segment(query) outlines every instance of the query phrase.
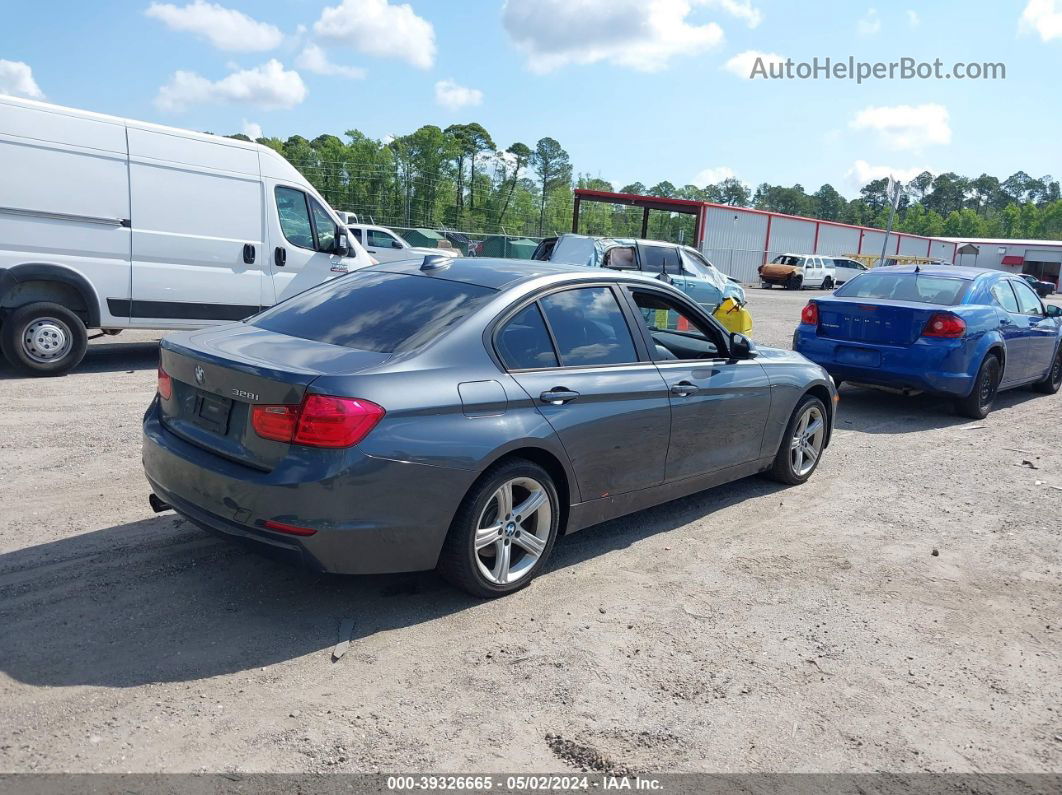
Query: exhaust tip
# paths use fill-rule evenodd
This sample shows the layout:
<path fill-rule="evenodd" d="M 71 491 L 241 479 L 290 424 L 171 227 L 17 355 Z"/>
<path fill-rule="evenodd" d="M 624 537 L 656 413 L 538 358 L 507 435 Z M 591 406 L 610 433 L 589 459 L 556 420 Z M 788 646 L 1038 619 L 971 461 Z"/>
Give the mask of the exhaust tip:
<path fill-rule="evenodd" d="M 172 510 L 172 506 L 171 506 L 162 500 L 155 494 L 151 493 L 148 498 L 149 504 L 152 509 L 155 513 L 160 513 L 165 511 Z"/>

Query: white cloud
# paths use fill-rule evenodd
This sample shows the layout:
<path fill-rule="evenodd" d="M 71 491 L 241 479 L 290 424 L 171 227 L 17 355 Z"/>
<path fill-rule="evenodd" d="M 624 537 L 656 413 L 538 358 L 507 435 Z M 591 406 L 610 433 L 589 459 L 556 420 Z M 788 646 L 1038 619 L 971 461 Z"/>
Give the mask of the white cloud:
<path fill-rule="evenodd" d="M 881 31 L 882 24 L 876 8 L 869 8 L 865 15 L 857 23 L 857 32 L 863 36 L 870 36 L 875 35 Z"/>
<path fill-rule="evenodd" d="M 910 27 L 915 28 L 920 26 L 921 22 L 921 18 L 917 11 L 911 9 L 907 9 L 906 14 Z"/>
<path fill-rule="evenodd" d="M 909 182 L 924 171 L 934 171 L 927 167 L 917 167 L 901 168 L 885 165 L 872 165 L 863 160 L 857 160 L 845 175 L 848 185 L 854 189 L 860 189 L 870 182 L 879 179 L 892 177 L 903 183 Z"/>
<path fill-rule="evenodd" d="M 152 3 L 145 12 L 147 16 L 157 19 L 173 30 L 193 33 L 207 40 L 218 49 L 237 52 L 254 52 L 270 50 L 278 46 L 283 41 L 283 34 L 276 26 L 258 21 L 239 11 L 201 0 L 195 1 L 182 7 L 167 3 Z"/>
<path fill-rule="evenodd" d="M 776 53 L 769 53 L 753 50 L 748 50 L 731 57 L 722 68 L 741 78 L 749 79 L 758 59 L 762 62 L 764 69 L 769 69 L 770 64 L 780 64 L 785 62 L 787 58 Z"/>
<path fill-rule="evenodd" d="M 749 28 L 756 28 L 763 21 L 763 13 L 757 8 L 753 7 L 750 0 L 693 0 L 699 4 L 720 9 L 733 16 L 746 22 Z"/>
<path fill-rule="evenodd" d="M 417 15 L 408 4 L 391 5 L 387 0 L 342 0 L 338 6 L 324 8 L 314 27 L 316 35 L 326 40 L 348 44 L 366 55 L 399 58 L 425 70 L 433 65 L 436 53 L 435 34 L 432 24 Z"/>
<path fill-rule="evenodd" d="M 604 62 L 648 72 L 658 71 L 666 67 L 672 57 L 693 55 L 718 46 L 725 37 L 719 25 L 713 22 L 698 25 L 690 24 L 687 18 L 692 9 L 690 0 L 506 0 L 503 10 L 503 24 L 509 36 L 527 56 L 530 69 L 538 73 L 546 73 L 570 64 L 588 64 Z"/>
<path fill-rule="evenodd" d="M 165 111 L 182 111 L 191 105 L 229 102 L 250 104 L 265 109 L 291 108 L 305 100 L 307 91 L 301 77 L 296 71 L 288 70 L 275 58 L 266 63 L 252 69 L 237 71 L 218 81 L 212 81 L 193 72 L 177 70 L 168 84 L 161 87 L 155 101 L 157 107 Z"/>
<path fill-rule="evenodd" d="M 0 59 L 0 94 L 5 94 L 33 99 L 42 100 L 45 96 L 34 79 L 30 65 L 20 61 L 12 61 Z"/>
<path fill-rule="evenodd" d="M 849 124 L 850 129 L 876 132 L 889 147 L 900 150 L 920 149 L 928 145 L 947 144 L 952 140 L 948 108 L 937 104 L 924 104 L 917 106 L 908 105 L 868 107 L 859 112 Z"/>
<path fill-rule="evenodd" d="M 482 91 L 460 85 L 451 79 L 437 81 L 434 86 L 436 103 L 452 111 L 471 106 L 476 106 L 482 103 L 483 95 Z"/>
<path fill-rule="evenodd" d="M 1019 24 L 1020 28 L 1023 32 L 1037 33 L 1044 42 L 1062 38 L 1062 0 L 1029 0 L 1021 16 Z"/>
<path fill-rule="evenodd" d="M 706 168 L 697 173 L 693 180 L 693 184 L 699 186 L 713 185 L 735 176 L 734 170 L 726 166 L 718 166 Z"/>
<path fill-rule="evenodd" d="M 260 124 L 244 119 L 242 122 L 242 133 L 250 138 L 254 140 L 264 137 L 262 128 Z"/>
<path fill-rule="evenodd" d="M 323 75 L 344 77 L 350 79 L 364 79 L 367 73 L 365 69 L 358 67 L 344 66 L 331 63 L 323 49 L 318 45 L 311 43 L 305 46 L 296 59 L 296 66 L 311 72 Z"/>

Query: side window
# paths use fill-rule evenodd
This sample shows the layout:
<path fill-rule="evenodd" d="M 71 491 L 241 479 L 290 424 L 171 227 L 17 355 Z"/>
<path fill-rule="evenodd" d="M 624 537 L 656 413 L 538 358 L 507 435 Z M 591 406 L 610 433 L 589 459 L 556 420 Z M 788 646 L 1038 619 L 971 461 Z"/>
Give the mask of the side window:
<path fill-rule="evenodd" d="M 1018 300 L 1019 310 L 1022 314 L 1033 315 L 1043 315 L 1044 311 L 1043 306 L 1039 298 L 1033 290 L 1027 283 L 1014 281 L 1012 284 Z"/>
<path fill-rule="evenodd" d="M 1017 300 L 1008 282 L 1004 281 L 1000 281 L 992 286 L 991 292 L 996 302 L 1006 311 L 1015 314 L 1019 313 Z"/>
<path fill-rule="evenodd" d="M 519 312 L 505 325 L 496 338 L 498 353 L 507 369 L 512 370 L 558 367 L 557 357 L 537 303 L 532 303 Z"/>
<path fill-rule="evenodd" d="M 285 237 L 291 244 L 301 248 L 314 249 L 314 239 L 305 194 L 301 191 L 290 188 L 278 186 L 275 190 L 276 202 L 281 229 Z"/>
<path fill-rule="evenodd" d="M 323 252 L 330 252 L 334 251 L 338 231 L 336 225 L 326 210 L 315 200 L 315 199 L 309 198 L 317 234 L 317 250 Z"/>
<path fill-rule="evenodd" d="M 362 230 L 357 227 L 349 227 L 348 230 L 353 236 L 359 244 L 363 244 Z"/>
<path fill-rule="evenodd" d="M 669 247 L 646 245 L 640 248 L 644 258 L 643 267 L 644 271 L 652 273 L 664 272 L 670 274 L 681 274 L 681 268 L 678 249 L 674 247 Z"/>
<path fill-rule="evenodd" d="M 722 349 L 722 341 L 717 331 L 680 304 L 670 298 L 656 292 L 632 290 L 632 296 L 652 340 L 651 352 L 655 360 L 682 360 L 718 358 Z"/>
<path fill-rule="evenodd" d="M 377 248 L 400 248 L 400 245 L 396 245 L 397 241 L 394 237 L 386 233 L 370 229 L 367 231 L 368 245 Z"/>
<path fill-rule="evenodd" d="M 627 321 L 611 290 L 606 287 L 590 287 L 566 290 L 541 298 L 541 306 L 557 344 L 561 364 L 565 366 L 586 366 L 631 363 L 638 360 Z"/>

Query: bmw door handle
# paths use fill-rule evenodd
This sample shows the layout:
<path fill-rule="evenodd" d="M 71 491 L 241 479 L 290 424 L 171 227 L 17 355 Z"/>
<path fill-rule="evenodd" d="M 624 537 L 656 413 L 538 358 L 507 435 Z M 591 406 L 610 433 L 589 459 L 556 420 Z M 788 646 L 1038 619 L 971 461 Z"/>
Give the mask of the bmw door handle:
<path fill-rule="evenodd" d="M 558 387 L 540 394 L 540 401 L 553 405 L 561 405 L 575 400 L 581 395 L 578 392 Z"/>
<path fill-rule="evenodd" d="M 671 386 L 670 389 L 671 394 L 681 397 L 686 397 L 699 391 L 699 388 L 695 385 L 688 381 L 682 381 Z"/>

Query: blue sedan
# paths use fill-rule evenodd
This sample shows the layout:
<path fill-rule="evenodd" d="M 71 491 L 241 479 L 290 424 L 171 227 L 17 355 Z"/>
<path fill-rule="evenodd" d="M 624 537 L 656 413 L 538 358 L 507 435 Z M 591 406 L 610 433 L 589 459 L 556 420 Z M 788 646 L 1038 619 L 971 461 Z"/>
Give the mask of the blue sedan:
<path fill-rule="evenodd" d="M 836 380 L 897 389 L 906 392 L 927 392 L 953 396 L 959 414 L 981 419 L 987 415 L 998 391 L 1028 385 L 1050 395 L 1062 387 L 1062 307 L 1046 305 L 1025 281 L 1009 274 L 984 269 L 947 266 L 891 266 L 861 274 L 825 298 L 813 299 L 802 311 L 801 322 L 794 335 L 794 349 L 825 368 Z"/>

